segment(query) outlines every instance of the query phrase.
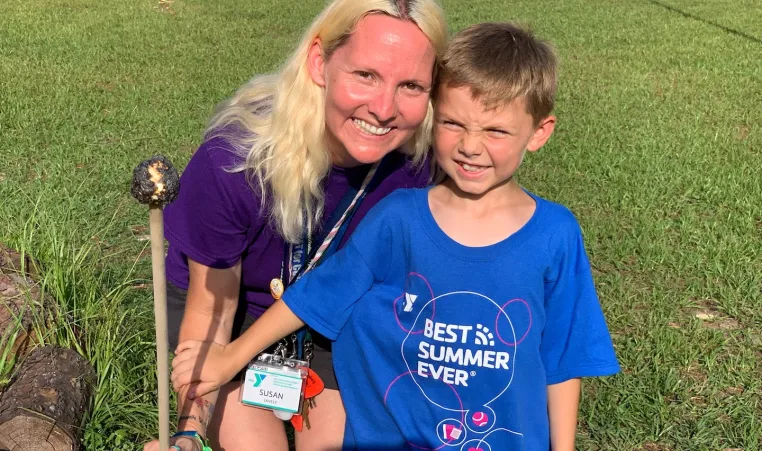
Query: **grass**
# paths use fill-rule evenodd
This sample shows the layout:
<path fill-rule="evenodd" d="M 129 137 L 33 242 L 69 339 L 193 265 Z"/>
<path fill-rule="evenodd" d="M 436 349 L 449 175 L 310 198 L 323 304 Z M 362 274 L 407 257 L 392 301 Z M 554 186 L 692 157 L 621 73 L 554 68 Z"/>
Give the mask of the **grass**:
<path fill-rule="evenodd" d="M 61 197 L 62 204 L 47 210 L 42 208 L 42 199 L 52 194 L 47 186 L 35 202 L 22 196 L 17 202 L 26 207 L 19 234 L 7 238 L 13 247 L 37 258 L 42 269 L 39 284 L 41 296 L 56 300 L 47 317 L 37 313 L 31 342 L 64 346 L 75 350 L 90 362 L 97 375 L 97 387 L 83 436 L 84 449 L 134 449 L 132 437 L 145 435 L 154 428 L 156 417 L 155 351 L 152 332 L 146 325 L 151 322 L 150 311 L 130 299 L 135 297 L 132 292 L 143 288 L 141 281 L 135 278 L 133 268 L 123 265 L 130 258 L 98 238 L 108 233 L 119 211 L 84 228 L 70 212 L 75 210 L 78 196 L 74 193 Z M 0 366 L 0 381 L 8 379 L 9 365 Z"/>
<path fill-rule="evenodd" d="M 531 190 L 572 207 L 582 223 L 601 298 L 624 371 L 620 376 L 585 383 L 578 448 L 583 450 L 762 449 L 762 239 L 762 181 L 762 17 L 762 12 L 752 0 L 638 0 L 634 1 L 446 0 L 444 4 L 453 31 L 484 20 L 517 20 L 531 24 L 540 35 L 554 42 L 562 59 L 557 132 L 543 150 L 527 159 L 519 180 Z M 96 2 L 92 0 L 5 0 L 0 7 L 0 240 L 32 253 L 44 263 L 44 289 L 56 297 L 64 314 L 52 331 L 40 331 L 47 341 L 71 345 L 94 364 L 99 376 L 96 400 L 84 433 L 85 449 L 135 449 L 156 431 L 150 290 L 139 288 L 151 274 L 144 241 L 147 212 L 128 198 L 130 169 L 141 159 L 161 151 L 182 168 L 197 145 L 212 108 L 253 74 L 273 70 L 323 4 L 323 0 L 305 0 L 298 9 L 285 0 L 211 2 L 207 0 Z M 11 370 L 0 368 L 0 381 Z"/>

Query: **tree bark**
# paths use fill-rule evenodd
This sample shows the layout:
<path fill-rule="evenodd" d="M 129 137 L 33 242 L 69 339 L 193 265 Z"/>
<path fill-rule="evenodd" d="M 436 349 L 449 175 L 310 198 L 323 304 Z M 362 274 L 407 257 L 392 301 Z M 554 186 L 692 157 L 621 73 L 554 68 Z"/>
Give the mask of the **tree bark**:
<path fill-rule="evenodd" d="M 51 346 L 36 349 L 27 355 L 20 367 L 17 376 L 0 398 L 0 447 L 13 451 L 79 451 L 83 419 L 89 406 L 95 382 L 95 373 L 91 366 L 73 350 Z"/>
<path fill-rule="evenodd" d="M 40 323 L 44 323 L 47 312 L 47 302 L 42 298 L 38 284 L 33 278 L 37 276 L 38 264 L 27 256 L 23 256 L 0 243 L 0 360 L 10 344 L 10 352 L 6 354 L 6 360 L 10 361 L 15 357 L 24 355 L 30 342 L 29 337 L 35 318 Z"/>
<path fill-rule="evenodd" d="M 28 277 L 35 278 L 39 275 L 40 266 L 38 262 L 27 254 L 25 253 L 22 257 L 22 254 L 8 247 L 2 243 L 0 243 L 0 272 L 4 269 L 20 273 L 23 271 Z"/>

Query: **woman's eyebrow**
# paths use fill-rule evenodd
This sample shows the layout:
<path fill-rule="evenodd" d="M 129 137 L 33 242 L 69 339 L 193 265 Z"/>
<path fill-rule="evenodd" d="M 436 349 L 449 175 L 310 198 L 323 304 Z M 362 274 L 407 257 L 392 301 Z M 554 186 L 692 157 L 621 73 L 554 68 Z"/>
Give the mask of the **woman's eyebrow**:
<path fill-rule="evenodd" d="M 411 82 L 420 84 L 424 85 L 431 84 L 432 82 L 432 80 L 426 81 L 422 79 L 416 78 L 411 78 L 403 80 L 403 82 Z"/>
<path fill-rule="evenodd" d="M 346 67 L 348 71 L 361 71 L 370 73 L 379 78 L 384 79 L 383 75 L 376 69 L 371 67 L 366 64 L 361 64 L 349 62 Z M 424 86 L 428 86 L 432 84 L 433 80 L 426 81 L 422 79 L 418 78 L 401 79 L 400 83 L 413 83 L 418 84 Z"/>
<path fill-rule="evenodd" d="M 380 77 L 379 72 L 375 69 L 368 66 L 367 63 L 355 63 L 350 61 L 345 64 L 345 67 L 348 72 L 352 72 L 359 71 L 366 72 L 374 75 Z"/>

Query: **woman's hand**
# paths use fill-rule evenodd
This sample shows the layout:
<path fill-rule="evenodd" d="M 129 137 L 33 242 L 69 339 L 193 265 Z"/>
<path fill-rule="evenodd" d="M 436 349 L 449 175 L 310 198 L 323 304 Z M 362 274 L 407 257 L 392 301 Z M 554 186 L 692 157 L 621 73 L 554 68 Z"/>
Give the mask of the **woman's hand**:
<path fill-rule="evenodd" d="M 236 365 L 237 358 L 234 344 L 223 345 L 195 340 L 187 340 L 180 343 L 176 351 L 176 355 L 172 363 L 173 369 L 171 377 L 174 389 L 177 393 L 184 385 L 190 385 L 187 396 L 191 399 L 213 392 L 232 379 L 241 368 Z"/>
<path fill-rule="evenodd" d="M 178 451 L 178 447 L 180 451 L 203 451 L 198 440 L 188 437 L 177 437 L 170 439 L 170 447 L 168 451 Z M 159 447 L 160 445 L 158 440 L 154 440 L 144 445 L 143 451 L 162 451 Z"/>
<path fill-rule="evenodd" d="M 286 337 L 305 325 L 289 308 L 282 300 L 278 300 L 250 327 L 239 337 L 227 345 L 195 340 L 184 340 L 175 350 L 176 355 L 173 361 L 172 381 L 174 390 L 179 392 L 184 386 L 189 386 L 187 398 L 194 399 L 216 390 L 234 378 L 236 374 L 261 352 L 282 337 Z"/>

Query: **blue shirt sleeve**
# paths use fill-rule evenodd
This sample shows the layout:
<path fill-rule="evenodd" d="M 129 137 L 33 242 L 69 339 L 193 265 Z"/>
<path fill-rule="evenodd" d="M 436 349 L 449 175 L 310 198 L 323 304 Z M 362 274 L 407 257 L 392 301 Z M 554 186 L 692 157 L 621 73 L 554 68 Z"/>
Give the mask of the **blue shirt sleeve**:
<path fill-rule="evenodd" d="M 360 223 L 345 246 L 291 285 L 283 295 L 284 303 L 306 324 L 327 338 L 335 340 L 342 331 L 356 304 L 374 285 L 383 282 L 389 272 L 393 249 L 400 249 L 393 244 L 400 239 L 392 230 L 390 200 L 395 194 L 388 196 L 371 209 L 367 215 Z"/>
<path fill-rule="evenodd" d="M 557 257 L 557 267 L 553 278 L 545 282 L 545 298 L 546 322 L 540 347 L 548 384 L 560 383 L 573 378 L 611 375 L 617 373 L 619 369 L 612 342 L 594 286 L 589 261 L 585 252 L 581 231 L 575 221 L 571 232 L 560 247 Z"/>

